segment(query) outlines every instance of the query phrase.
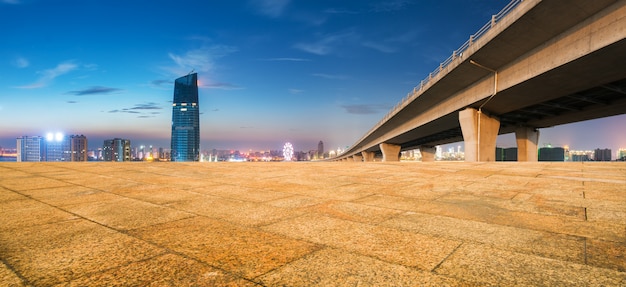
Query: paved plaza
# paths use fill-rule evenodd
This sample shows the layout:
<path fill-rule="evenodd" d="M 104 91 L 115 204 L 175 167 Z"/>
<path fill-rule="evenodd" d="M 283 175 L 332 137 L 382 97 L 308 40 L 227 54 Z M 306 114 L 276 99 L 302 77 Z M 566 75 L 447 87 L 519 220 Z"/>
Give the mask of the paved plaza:
<path fill-rule="evenodd" d="M 0 163 L 0 286 L 514 286 L 626 286 L 626 163 L 522 163 L 413 162 L 383 163 L 330 162 L 282 163 Z"/>

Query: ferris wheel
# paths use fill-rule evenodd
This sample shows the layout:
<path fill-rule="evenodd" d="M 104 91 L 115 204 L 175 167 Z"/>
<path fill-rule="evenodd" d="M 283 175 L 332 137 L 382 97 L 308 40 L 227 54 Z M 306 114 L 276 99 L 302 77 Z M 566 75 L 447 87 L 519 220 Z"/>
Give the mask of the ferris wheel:
<path fill-rule="evenodd" d="M 294 151 L 293 147 L 291 143 L 288 142 L 284 144 L 283 151 L 284 160 L 287 161 L 291 161 L 293 157 L 294 153 Z"/>

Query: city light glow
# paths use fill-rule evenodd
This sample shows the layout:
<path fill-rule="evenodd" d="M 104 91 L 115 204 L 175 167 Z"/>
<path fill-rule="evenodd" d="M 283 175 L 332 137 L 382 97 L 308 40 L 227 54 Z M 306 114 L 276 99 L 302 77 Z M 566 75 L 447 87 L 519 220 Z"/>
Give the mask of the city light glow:
<path fill-rule="evenodd" d="M 290 161 L 293 159 L 294 151 L 292 144 L 290 142 L 286 142 L 283 148 L 283 152 L 284 160 L 286 161 Z"/>

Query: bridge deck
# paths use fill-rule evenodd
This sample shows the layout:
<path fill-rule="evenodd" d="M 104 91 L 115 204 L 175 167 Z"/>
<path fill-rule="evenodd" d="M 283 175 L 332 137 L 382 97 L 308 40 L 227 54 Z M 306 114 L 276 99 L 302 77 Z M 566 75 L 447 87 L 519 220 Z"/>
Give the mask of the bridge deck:
<path fill-rule="evenodd" d="M 0 163 L 0 281 L 10 286 L 128 286 L 133 285 L 178 286 L 247 285 L 252 286 L 403 285 L 593 285 L 626 286 L 626 164 L 622 163 L 434 163 L 22 163 Z"/>

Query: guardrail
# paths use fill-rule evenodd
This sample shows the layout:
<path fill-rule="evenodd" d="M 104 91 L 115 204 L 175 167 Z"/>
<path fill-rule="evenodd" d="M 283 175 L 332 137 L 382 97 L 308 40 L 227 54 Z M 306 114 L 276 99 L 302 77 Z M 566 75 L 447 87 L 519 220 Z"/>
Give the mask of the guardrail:
<path fill-rule="evenodd" d="M 371 129 L 357 143 L 363 140 L 368 135 L 371 133 L 399 111 L 410 99 L 418 96 L 431 82 L 434 78 L 458 58 L 462 56 L 464 52 L 486 33 L 519 5 L 519 4 L 525 0 L 512 0 L 499 12 L 492 16 L 491 20 L 483 26 L 475 33 L 471 35 L 468 40 L 461 45 L 458 49 L 453 51 L 452 55 L 445 60 L 433 71 L 415 87 L 397 104 Z"/>

